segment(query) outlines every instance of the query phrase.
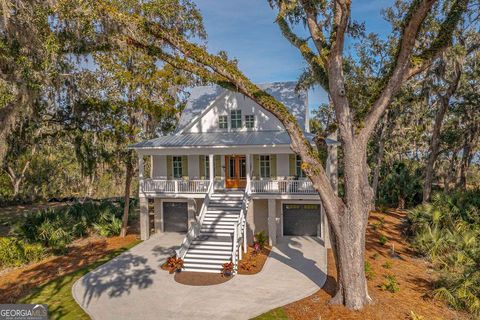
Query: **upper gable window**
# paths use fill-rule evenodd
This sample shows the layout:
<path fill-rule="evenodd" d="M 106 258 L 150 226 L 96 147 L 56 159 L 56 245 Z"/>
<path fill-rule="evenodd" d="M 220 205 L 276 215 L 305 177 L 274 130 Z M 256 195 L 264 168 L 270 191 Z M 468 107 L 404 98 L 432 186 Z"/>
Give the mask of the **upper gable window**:
<path fill-rule="evenodd" d="M 233 129 L 237 129 L 242 127 L 242 119 L 241 110 L 231 110 L 231 128 Z"/>
<path fill-rule="evenodd" d="M 224 116 L 219 116 L 219 128 L 222 129 L 227 129 L 228 127 L 228 120 L 227 116 L 223 115 Z"/>
<path fill-rule="evenodd" d="M 253 127 L 254 129 L 255 121 L 254 115 L 245 115 L 245 124 L 246 128 L 252 129 Z"/>

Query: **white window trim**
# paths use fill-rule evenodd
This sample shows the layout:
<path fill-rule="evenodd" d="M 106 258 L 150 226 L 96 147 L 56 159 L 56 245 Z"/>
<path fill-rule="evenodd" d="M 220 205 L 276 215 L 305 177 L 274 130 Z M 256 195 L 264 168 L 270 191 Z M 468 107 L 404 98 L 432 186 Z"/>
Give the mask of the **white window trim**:
<path fill-rule="evenodd" d="M 254 130 L 256 129 L 256 125 L 255 116 L 254 114 L 247 114 L 243 117 L 245 117 L 245 128 L 248 130 Z M 250 128 L 247 124 L 249 122 L 247 121 L 247 117 L 252 117 L 253 119 L 253 124 Z"/>
<path fill-rule="evenodd" d="M 182 156 L 172 156 L 172 175 L 174 179 L 182 179 L 183 175 L 183 165 Z M 181 172 L 181 176 L 180 177 L 176 177 L 175 174 L 175 158 L 179 158 L 180 160 L 180 167 L 179 167 Z"/>
<path fill-rule="evenodd" d="M 271 169 L 271 163 L 272 159 L 270 154 L 262 154 L 264 155 L 259 155 L 259 175 L 260 179 L 271 179 L 272 174 Z M 262 162 L 261 157 L 263 156 L 267 156 L 269 157 L 268 160 L 269 173 L 270 173 L 269 177 L 262 177 Z"/>
<path fill-rule="evenodd" d="M 243 120 L 242 117 L 242 110 L 240 109 L 233 109 L 231 110 L 230 111 L 230 129 L 233 130 L 239 130 L 243 128 L 244 126 Z M 240 126 L 235 128 L 232 126 L 233 120 L 232 116 L 232 112 L 240 112 Z"/>

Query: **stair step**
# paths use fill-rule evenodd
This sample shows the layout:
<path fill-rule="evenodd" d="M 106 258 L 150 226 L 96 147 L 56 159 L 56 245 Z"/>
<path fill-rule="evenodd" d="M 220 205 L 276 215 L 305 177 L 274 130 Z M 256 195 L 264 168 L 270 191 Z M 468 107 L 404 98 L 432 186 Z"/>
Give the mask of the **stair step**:
<path fill-rule="evenodd" d="M 208 221 L 214 221 L 231 222 L 236 222 L 238 221 L 238 217 L 220 217 L 222 216 L 217 217 L 209 216 L 205 216 L 204 220 L 204 223 Z"/>
<path fill-rule="evenodd" d="M 234 226 L 234 225 L 236 221 L 231 221 L 217 220 L 205 221 L 205 219 L 202 225 L 202 226 L 206 226 L 206 225 L 210 226 L 213 225 L 230 226 Z"/>
<path fill-rule="evenodd" d="M 201 258 L 185 257 L 184 260 L 185 263 L 199 263 L 212 264 L 221 265 L 225 263 L 230 262 L 230 258 L 224 259 L 217 259 L 205 258 Z"/>
<path fill-rule="evenodd" d="M 231 245 L 232 247 L 231 243 L 230 246 L 222 246 L 203 244 L 192 244 L 189 248 L 189 250 L 196 249 L 210 249 L 231 250 Z"/>
<path fill-rule="evenodd" d="M 188 258 L 197 258 L 206 259 L 223 260 L 227 260 L 227 261 L 231 259 L 231 252 L 228 254 L 216 254 L 196 253 L 187 253 L 185 257 L 185 259 Z"/>
<path fill-rule="evenodd" d="M 196 268 L 194 267 L 200 268 L 204 268 L 221 270 L 222 269 L 222 265 L 221 263 L 215 264 L 216 263 L 211 264 L 203 263 L 184 263 L 184 267 L 187 268 L 191 267 Z"/>
<path fill-rule="evenodd" d="M 185 268 L 184 271 L 193 272 L 200 272 L 215 273 L 219 273 L 221 271 L 221 267 L 220 269 L 210 269 L 194 268 L 188 267 L 190 268 Z"/>
<path fill-rule="evenodd" d="M 222 211 L 224 210 L 210 209 L 206 209 L 208 210 L 204 213 L 207 215 L 216 215 L 227 216 L 225 215 L 234 216 L 238 216 L 240 212 L 240 210 L 232 211 L 233 210 Z"/>
<path fill-rule="evenodd" d="M 220 247 L 231 247 L 232 245 L 232 243 L 230 242 L 222 242 L 203 240 L 194 240 L 192 243 L 192 245 L 200 244 L 205 245 L 216 245 Z"/>
<path fill-rule="evenodd" d="M 233 231 L 231 232 L 224 232 L 208 231 L 201 231 L 201 234 L 212 236 L 223 236 L 228 237 L 232 236 Z"/>
<path fill-rule="evenodd" d="M 187 257 L 189 253 L 196 254 L 203 254 L 201 253 L 212 254 L 225 255 L 229 255 L 231 254 L 231 250 L 226 249 L 228 250 L 221 249 L 223 250 L 217 249 L 189 249 L 187 252 Z"/>

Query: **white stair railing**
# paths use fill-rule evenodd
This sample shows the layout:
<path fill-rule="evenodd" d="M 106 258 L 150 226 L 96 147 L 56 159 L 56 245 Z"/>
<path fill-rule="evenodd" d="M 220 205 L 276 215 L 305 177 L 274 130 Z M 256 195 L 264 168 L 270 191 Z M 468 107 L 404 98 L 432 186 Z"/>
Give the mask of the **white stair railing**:
<path fill-rule="evenodd" d="M 213 182 L 211 181 L 208 187 L 207 193 L 206 195 L 199 214 L 195 221 L 191 223 L 191 225 L 179 249 L 176 250 L 176 256 L 183 260 L 190 246 L 193 241 L 200 233 L 201 226 L 209 203 L 210 201 L 210 197 L 213 192 Z"/>
<path fill-rule="evenodd" d="M 246 216 L 249 204 L 250 198 L 250 181 L 248 181 L 246 186 L 245 191 L 242 202 L 241 210 L 238 219 L 234 225 L 233 241 L 232 248 L 232 261 L 234 269 L 234 274 L 236 274 L 238 270 L 238 262 L 242 257 L 242 252 L 241 247 L 243 242 L 245 253 L 247 249 L 246 244 L 246 237 L 245 233 L 246 229 Z"/>

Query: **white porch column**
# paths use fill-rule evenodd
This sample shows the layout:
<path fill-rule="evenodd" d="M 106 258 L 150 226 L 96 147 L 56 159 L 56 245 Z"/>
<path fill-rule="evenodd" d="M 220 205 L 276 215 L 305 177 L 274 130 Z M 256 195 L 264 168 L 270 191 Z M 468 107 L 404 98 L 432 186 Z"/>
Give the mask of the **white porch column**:
<path fill-rule="evenodd" d="M 274 246 L 272 245 L 276 245 L 277 240 L 276 233 L 277 230 L 276 225 L 276 200 L 274 199 L 268 199 L 268 227 L 269 245 Z"/>
<path fill-rule="evenodd" d="M 248 154 L 246 156 L 246 171 L 247 169 L 246 175 L 246 179 L 247 185 L 250 185 L 251 175 L 251 156 L 252 155 Z M 250 191 L 249 189 L 248 191 Z"/>
<path fill-rule="evenodd" d="M 149 237 L 150 227 L 149 229 L 149 224 L 148 203 L 148 198 L 142 196 L 141 195 L 139 199 L 140 205 L 140 226 L 141 240 L 147 240 Z"/>
<path fill-rule="evenodd" d="M 144 160 L 143 155 L 139 155 L 139 160 L 138 158 L 139 164 L 139 178 L 142 179 L 143 179 L 144 175 Z"/>
<path fill-rule="evenodd" d="M 214 181 L 214 156 L 213 154 L 209 154 L 209 174 L 211 183 L 215 182 Z"/>

